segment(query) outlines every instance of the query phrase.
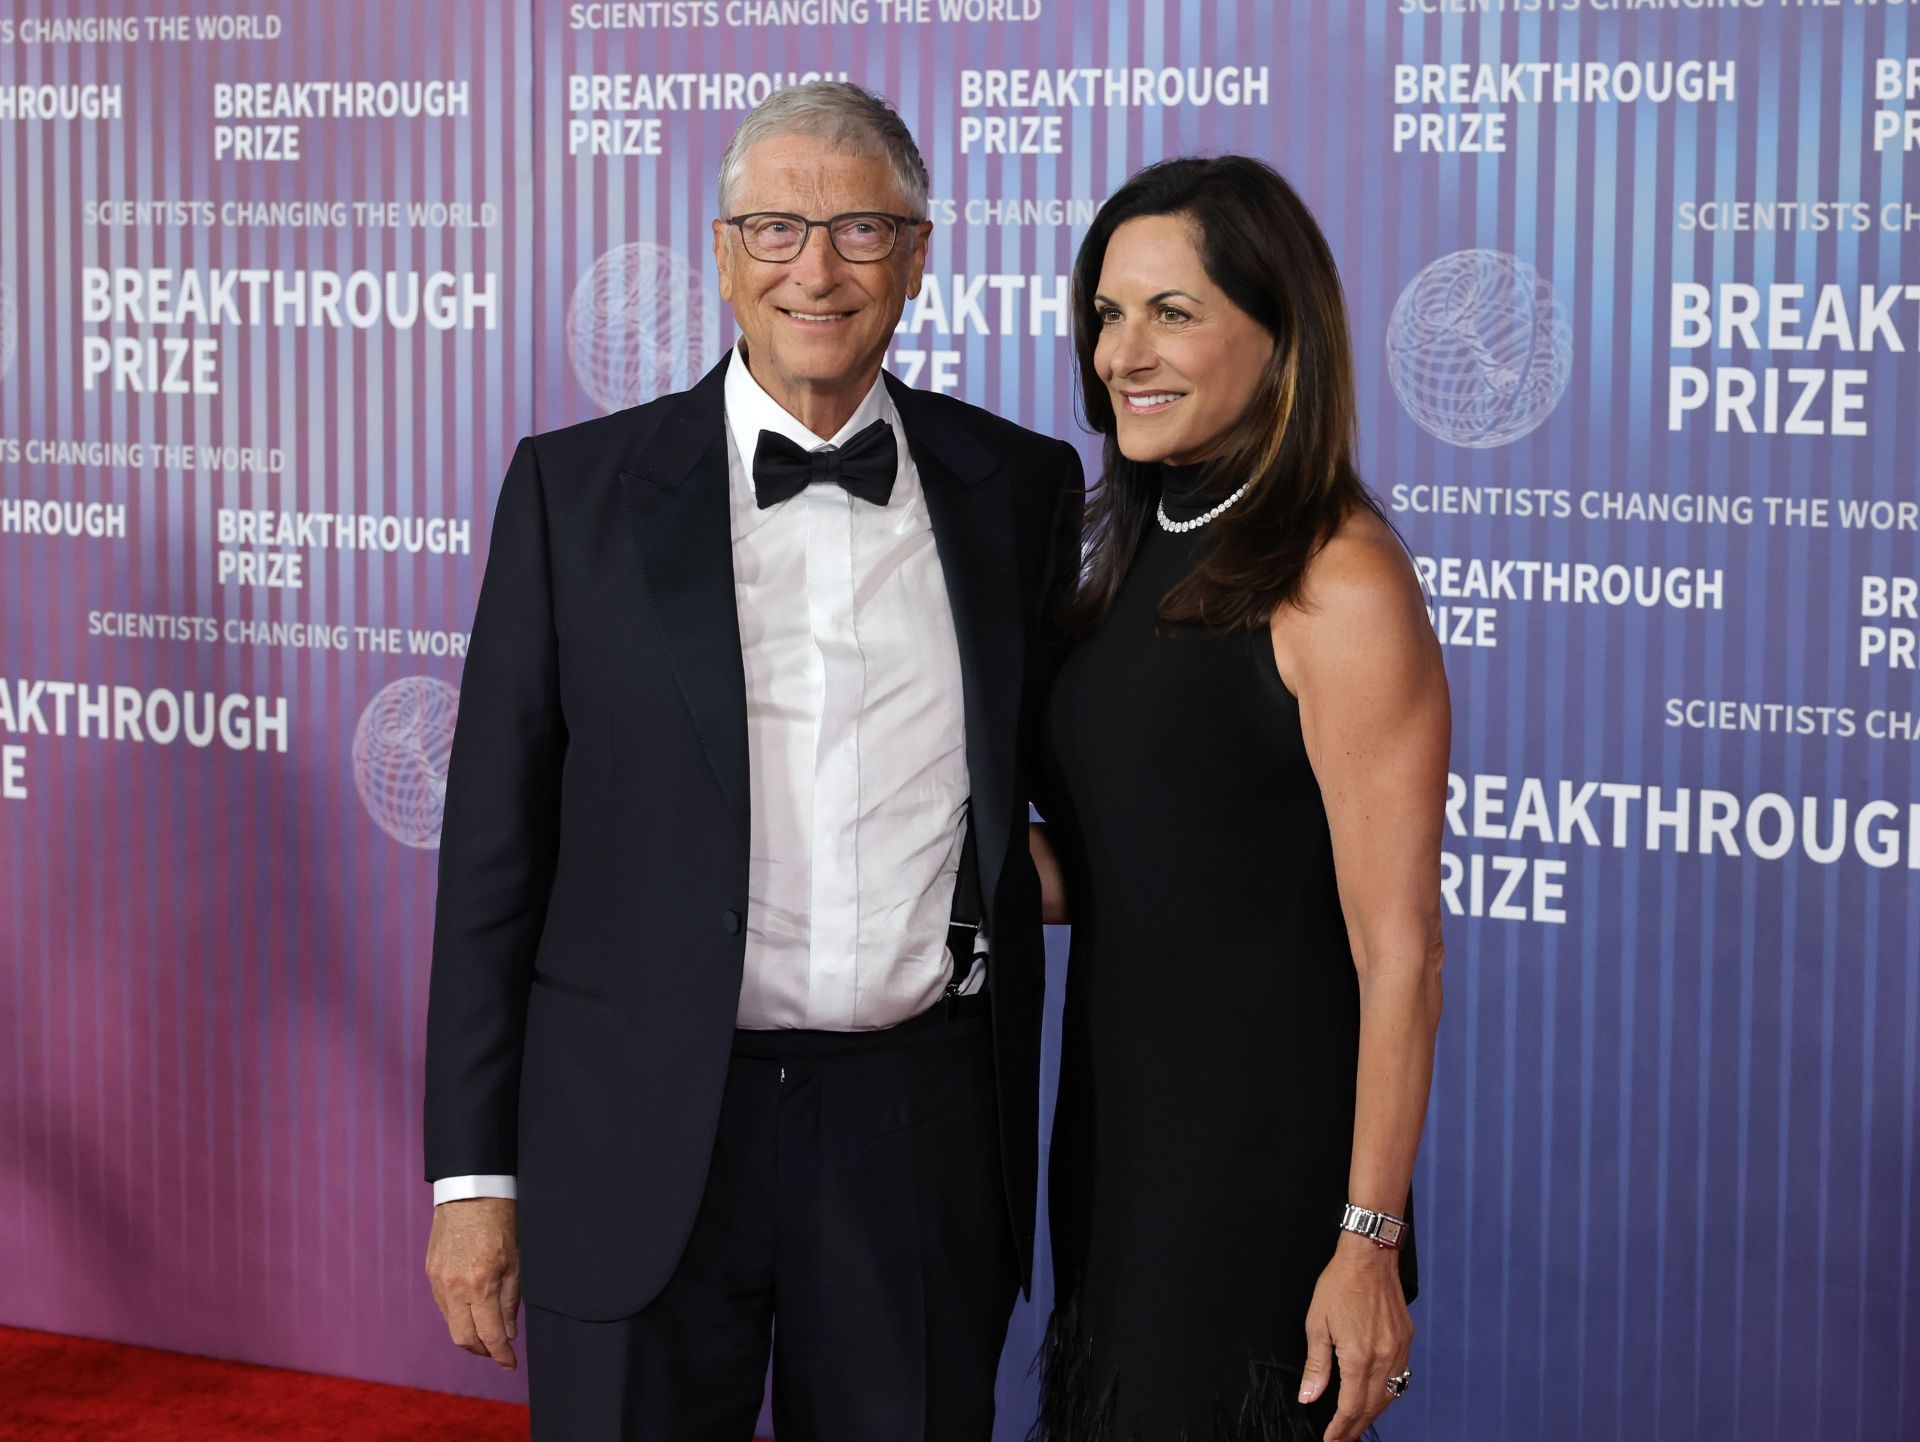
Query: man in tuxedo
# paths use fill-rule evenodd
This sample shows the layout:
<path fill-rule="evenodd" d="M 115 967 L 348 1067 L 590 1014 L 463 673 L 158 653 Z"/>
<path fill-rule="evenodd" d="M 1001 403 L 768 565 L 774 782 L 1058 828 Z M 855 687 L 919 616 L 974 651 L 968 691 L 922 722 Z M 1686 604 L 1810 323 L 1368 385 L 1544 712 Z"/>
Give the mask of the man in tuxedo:
<path fill-rule="evenodd" d="M 427 1270 L 454 1341 L 511 1368 L 524 1248 L 534 1436 L 575 1442 L 741 1442 L 752 1436 L 771 1350 L 776 1431 L 783 1442 L 986 1442 L 996 1369 L 1014 1296 L 1031 1275 L 1043 962 L 1039 890 L 1025 840 L 1034 728 L 1053 655 L 1052 609 L 1077 572 L 1083 476 L 1074 450 L 955 400 L 907 388 L 880 368 L 905 301 L 919 293 L 928 240 L 926 172 L 910 134 L 886 103 L 852 85 L 822 82 L 780 92 L 745 119 L 723 161 L 713 254 L 742 339 L 692 390 L 521 442 L 501 489 L 448 774 L 428 1020 L 425 1148 L 436 1204 Z"/>

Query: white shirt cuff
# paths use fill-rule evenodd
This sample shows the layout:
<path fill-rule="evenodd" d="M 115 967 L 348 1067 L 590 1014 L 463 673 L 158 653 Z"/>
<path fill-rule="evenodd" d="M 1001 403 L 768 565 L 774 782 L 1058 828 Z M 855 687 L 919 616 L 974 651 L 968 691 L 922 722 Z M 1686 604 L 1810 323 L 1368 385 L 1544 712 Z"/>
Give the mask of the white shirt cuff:
<path fill-rule="evenodd" d="M 435 1206 L 451 1201 L 487 1197 L 495 1197 L 512 1200 L 517 1199 L 516 1177 L 512 1175 L 493 1175 L 483 1174 L 456 1176 L 438 1179 L 433 1182 L 433 1199 Z"/>

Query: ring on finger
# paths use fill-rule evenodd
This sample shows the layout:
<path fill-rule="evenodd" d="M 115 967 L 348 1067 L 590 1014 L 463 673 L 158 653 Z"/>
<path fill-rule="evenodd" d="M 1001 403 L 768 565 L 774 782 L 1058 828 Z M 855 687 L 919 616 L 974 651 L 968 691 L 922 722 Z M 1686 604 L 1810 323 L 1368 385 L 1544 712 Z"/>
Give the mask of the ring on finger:
<path fill-rule="evenodd" d="M 1413 1371 L 1409 1368 L 1387 1378 L 1386 1385 L 1391 1398 L 1397 1399 L 1404 1395 L 1410 1383 Z"/>

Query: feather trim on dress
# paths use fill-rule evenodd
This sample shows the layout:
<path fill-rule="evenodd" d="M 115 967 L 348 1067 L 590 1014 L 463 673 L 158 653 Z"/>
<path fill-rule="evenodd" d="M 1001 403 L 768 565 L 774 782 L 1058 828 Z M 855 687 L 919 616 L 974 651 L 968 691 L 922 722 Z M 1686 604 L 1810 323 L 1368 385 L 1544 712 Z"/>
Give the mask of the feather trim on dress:
<path fill-rule="evenodd" d="M 1116 1375 L 1096 1385 L 1092 1341 L 1081 1334 L 1076 1298 L 1053 1309 L 1043 1343 L 1030 1371 L 1039 1373 L 1039 1413 L 1025 1442 L 1172 1442 L 1176 1439 L 1146 1439 L 1136 1430 L 1124 1438 L 1116 1429 L 1115 1418 L 1119 1403 L 1119 1379 Z M 1177 1442 L 1321 1442 L 1337 1405 L 1331 1393 L 1310 1406 L 1297 1402 L 1301 1370 L 1273 1360 L 1249 1358 L 1249 1383 L 1236 1411 L 1216 1395 L 1210 1436 L 1196 1437 L 1191 1428 L 1182 1428 Z M 1360 1442 L 1382 1442 L 1376 1429 L 1368 1428 Z"/>

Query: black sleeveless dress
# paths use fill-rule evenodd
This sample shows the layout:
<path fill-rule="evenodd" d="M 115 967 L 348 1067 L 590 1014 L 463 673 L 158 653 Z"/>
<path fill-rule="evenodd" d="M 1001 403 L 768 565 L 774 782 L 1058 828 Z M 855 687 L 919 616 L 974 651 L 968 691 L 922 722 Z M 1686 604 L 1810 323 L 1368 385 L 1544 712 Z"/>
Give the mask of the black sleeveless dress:
<path fill-rule="evenodd" d="M 1334 1389 L 1308 1409 L 1297 1402 L 1307 1309 L 1319 1274 L 1332 1256 L 1348 1188 L 1359 1026 L 1357 980 L 1336 889 L 1327 819 L 1303 741 L 1297 704 L 1280 679 L 1266 627 L 1226 634 L 1156 624 L 1158 603 L 1188 572 L 1214 530 L 1168 533 L 1151 519 L 1110 616 L 1067 654 L 1049 702 L 1047 740 L 1059 825 L 1050 825 L 1067 876 L 1073 925 L 1050 1180 L 1056 1304 L 1041 1362 L 1041 1414 L 1031 1442 L 1321 1442 L 1337 1403 Z M 1223 493 L 1201 494 L 1198 468 L 1162 467 L 1165 508 L 1174 521 L 1204 513 Z M 1416 1272 L 1411 1244 L 1400 1255 L 1402 1286 L 1412 1300 Z"/>

